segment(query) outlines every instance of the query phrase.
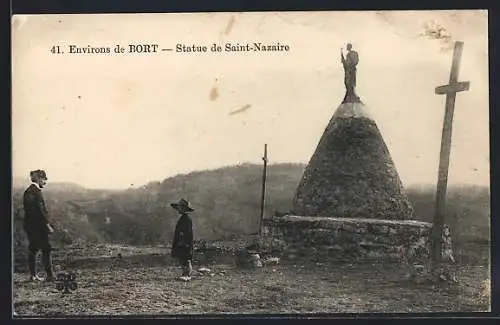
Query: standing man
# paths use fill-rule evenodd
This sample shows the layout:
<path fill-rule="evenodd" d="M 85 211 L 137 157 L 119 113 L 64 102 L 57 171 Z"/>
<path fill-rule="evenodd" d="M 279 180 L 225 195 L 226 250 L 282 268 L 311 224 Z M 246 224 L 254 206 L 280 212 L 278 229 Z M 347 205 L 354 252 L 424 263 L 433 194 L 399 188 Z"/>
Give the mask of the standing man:
<path fill-rule="evenodd" d="M 184 281 L 188 281 L 191 279 L 192 265 L 191 263 L 193 255 L 193 234 L 192 221 L 188 213 L 195 211 L 190 206 L 189 202 L 185 199 L 181 199 L 176 203 L 172 203 L 171 205 L 180 215 L 175 228 L 171 256 L 179 261 L 182 267 L 182 276 L 179 278 Z"/>
<path fill-rule="evenodd" d="M 357 65 L 359 61 L 359 57 L 357 52 L 352 49 L 352 44 L 348 43 L 347 46 L 347 54 L 345 58 L 344 56 L 343 49 L 341 49 L 341 61 L 343 65 L 345 73 L 344 83 L 346 88 L 346 94 L 343 102 L 353 102 L 359 101 L 359 97 L 355 94 L 356 80 Z"/>
<path fill-rule="evenodd" d="M 30 172 L 30 176 L 32 184 L 25 190 L 23 198 L 24 218 L 24 229 L 27 235 L 29 243 L 28 249 L 29 249 L 28 259 L 30 275 L 30 281 L 43 280 L 36 274 L 36 256 L 38 251 L 42 250 L 42 259 L 47 277 L 45 281 L 53 281 L 54 277 L 52 268 L 51 253 L 51 246 L 49 242 L 49 234 L 53 233 L 53 228 L 49 221 L 48 211 L 43 198 L 41 189 L 47 184 L 47 177 L 44 170 L 36 170 Z"/>

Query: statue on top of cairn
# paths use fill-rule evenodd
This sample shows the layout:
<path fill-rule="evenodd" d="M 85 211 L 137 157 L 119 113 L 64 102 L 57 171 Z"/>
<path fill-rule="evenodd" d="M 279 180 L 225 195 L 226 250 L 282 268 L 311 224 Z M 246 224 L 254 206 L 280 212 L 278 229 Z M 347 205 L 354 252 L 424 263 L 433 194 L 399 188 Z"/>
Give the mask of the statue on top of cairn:
<path fill-rule="evenodd" d="M 352 102 L 360 102 L 359 97 L 355 94 L 356 80 L 356 75 L 357 69 L 356 67 L 359 61 L 359 57 L 357 52 L 352 49 L 352 44 L 348 43 L 346 47 L 347 49 L 347 53 L 345 57 L 344 56 L 343 48 L 341 48 L 341 61 L 343 65 L 345 74 L 344 82 L 346 89 L 346 93 L 344 98 L 343 103 Z"/>

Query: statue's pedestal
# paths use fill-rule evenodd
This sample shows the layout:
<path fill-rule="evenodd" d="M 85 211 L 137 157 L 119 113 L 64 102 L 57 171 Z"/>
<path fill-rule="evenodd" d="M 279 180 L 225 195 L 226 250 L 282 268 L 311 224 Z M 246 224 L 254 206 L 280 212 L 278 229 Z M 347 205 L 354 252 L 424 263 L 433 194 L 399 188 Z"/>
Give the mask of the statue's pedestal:
<path fill-rule="evenodd" d="M 359 96 L 357 96 L 354 90 L 348 91 L 350 90 L 348 90 L 345 95 L 344 100 L 343 98 L 342 104 L 351 103 L 361 103 Z"/>
<path fill-rule="evenodd" d="M 407 197 L 388 149 L 375 122 L 369 113 L 369 109 L 362 103 L 344 103 L 339 106 L 328 124 L 308 165 L 305 170 L 296 192 L 293 202 L 292 213 L 296 215 L 311 216 L 323 216 L 361 218 L 400 220 L 408 220 L 413 218 L 413 210 Z"/>
<path fill-rule="evenodd" d="M 425 278 L 430 272 L 430 266 L 431 255 L 429 238 L 433 224 L 411 220 L 402 221 L 398 220 L 362 219 L 285 215 L 265 219 L 266 226 L 272 229 L 273 236 L 279 243 L 282 259 L 291 261 L 318 262 L 347 262 L 351 263 L 362 262 L 395 262 L 407 267 L 409 276 L 417 278 Z M 443 234 L 443 242 L 450 244 L 446 249 L 451 254 L 451 234 L 446 230 Z M 450 265 L 449 261 L 445 260 L 441 265 L 445 266 Z"/>

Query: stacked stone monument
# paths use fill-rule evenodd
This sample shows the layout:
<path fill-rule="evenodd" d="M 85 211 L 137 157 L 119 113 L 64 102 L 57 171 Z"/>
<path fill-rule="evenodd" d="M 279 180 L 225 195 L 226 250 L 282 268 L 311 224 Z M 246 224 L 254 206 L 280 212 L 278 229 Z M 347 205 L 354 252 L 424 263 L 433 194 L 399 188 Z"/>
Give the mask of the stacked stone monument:
<path fill-rule="evenodd" d="M 413 209 L 407 197 L 390 153 L 376 124 L 368 109 L 355 92 L 358 55 L 349 44 L 346 58 L 342 53 L 341 59 L 344 67 L 346 93 L 344 99 L 329 122 L 309 163 L 306 168 L 293 200 L 293 209 L 289 215 L 274 217 L 266 222 L 281 239 L 284 251 L 283 258 L 304 258 L 320 260 L 331 259 L 401 259 L 410 263 L 426 263 L 429 252 L 428 238 L 432 224 L 412 220 Z"/>

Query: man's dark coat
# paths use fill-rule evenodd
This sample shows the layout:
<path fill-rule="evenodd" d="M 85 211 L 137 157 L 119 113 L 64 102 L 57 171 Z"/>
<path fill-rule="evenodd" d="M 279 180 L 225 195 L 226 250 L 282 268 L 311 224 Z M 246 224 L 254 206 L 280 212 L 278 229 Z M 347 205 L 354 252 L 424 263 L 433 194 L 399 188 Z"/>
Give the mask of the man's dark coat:
<path fill-rule="evenodd" d="M 27 234 L 31 249 L 41 249 L 50 248 L 48 240 L 49 231 L 48 226 L 48 211 L 40 188 L 33 184 L 25 190 L 23 198 L 24 218 L 24 229 Z"/>

